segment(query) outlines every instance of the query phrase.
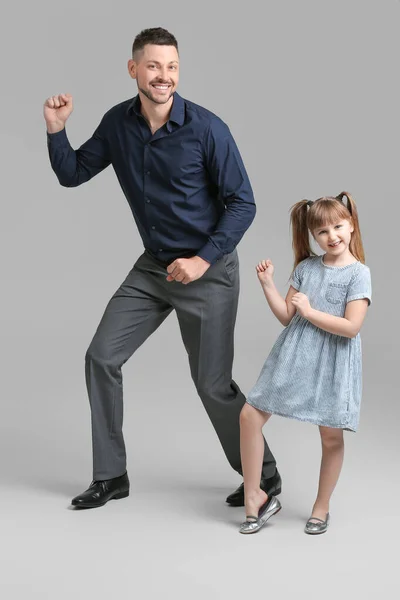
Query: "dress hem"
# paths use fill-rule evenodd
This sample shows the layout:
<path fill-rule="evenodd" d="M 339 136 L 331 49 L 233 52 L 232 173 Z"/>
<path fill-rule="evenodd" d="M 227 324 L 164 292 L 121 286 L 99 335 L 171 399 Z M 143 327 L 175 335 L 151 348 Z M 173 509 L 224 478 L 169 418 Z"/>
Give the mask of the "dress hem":
<path fill-rule="evenodd" d="M 282 412 L 270 410 L 266 410 L 265 408 L 261 408 L 253 403 L 246 400 L 248 404 L 261 411 L 269 414 L 279 416 L 296 420 L 303 422 L 308 422 L 312 424 L 323 426 L 331 428 L 335 428 L 356 433 L 358 429 L 348 426 L 328 423 L 320 421 L 310 418 L 306 418 L 291 414 L 286 414 Z"/>

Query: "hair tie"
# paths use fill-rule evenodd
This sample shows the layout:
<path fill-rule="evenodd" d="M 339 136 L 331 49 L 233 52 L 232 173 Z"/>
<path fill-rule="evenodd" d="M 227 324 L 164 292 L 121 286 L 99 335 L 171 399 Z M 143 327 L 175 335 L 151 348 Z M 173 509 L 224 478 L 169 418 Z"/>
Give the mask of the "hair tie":
<path fill-rule="evenodd" d="M 311 207 L 313 205 L 314 201 L 310 200 L 308 201 L 307 202 L 307 206 Z"/>

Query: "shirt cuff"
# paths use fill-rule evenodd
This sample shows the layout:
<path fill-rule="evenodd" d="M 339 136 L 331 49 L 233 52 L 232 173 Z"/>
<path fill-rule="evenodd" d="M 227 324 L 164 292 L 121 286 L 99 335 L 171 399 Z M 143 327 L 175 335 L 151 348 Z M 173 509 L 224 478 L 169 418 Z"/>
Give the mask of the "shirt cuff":
<path fill-rule="evenodd" d="M 197 256 L 201 257 L 212 265 L 213 264 L 223 257 L 223 253 L 210 241 L 209 241 L 197 252 Z"/>
<path fill-rule="evenodd" d="M 50 143 L 53 145 L 61 145 L 59 146 L 65 145 L 65 142 L 67 142 L 67 137 L 65 127 L 63 129 L 58 132 L 54 133 L 45 132 L 47 133 L 47 137 L 48 143 Z"/>

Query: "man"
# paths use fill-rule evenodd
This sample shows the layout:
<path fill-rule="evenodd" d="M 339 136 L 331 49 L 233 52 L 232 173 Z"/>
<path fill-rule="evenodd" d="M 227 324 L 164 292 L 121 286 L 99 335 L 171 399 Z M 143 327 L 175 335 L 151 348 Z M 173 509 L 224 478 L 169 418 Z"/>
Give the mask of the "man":
<path fill-rule="evenodd" d="M 176 93 L 179 77 L 178 45 L 174 36 L 162 28 L 145 29 L 135 38 L 128 66 L 129 75 L 137 81 L 138 95 L 111 108 L 104 116 L 92 137 L 76 151 L 72 149 L 65 131 L 65 124 L 73 109 L 72 95 L 64 94 L 48 98 L 44 106 L 50 162 L 62 186 L 73 187 L 82 184 L 112 164 L 133 213 L 145 250 L 110 301 L 86 354 L 86 379 L 92 418 L 93 458 L 93 481 L 87 490 L 72 500 L 73 505 L 86 508 L 102 506 L 112 498 L 122 498 L 130 495 L 123 433 L 122 366 L 172 311 L 176 311 L 195 386 L 214 427 L 231 466 L 240 473 L 239 413 L 246 399 L 232 378 L 233 344 L 239 289 L 239 268 L 236 246 L 255 217 L 255 205 L 252 190 L 239 152 L 227 126 L 212 113 L 182 98 Z M 266 443 L 262 474 L 262 487 L 270 494 L 279 494 L 281 485 L 274 458 Z M 244 505 L 243 483 L 226 501 L 233 505 Z"/>

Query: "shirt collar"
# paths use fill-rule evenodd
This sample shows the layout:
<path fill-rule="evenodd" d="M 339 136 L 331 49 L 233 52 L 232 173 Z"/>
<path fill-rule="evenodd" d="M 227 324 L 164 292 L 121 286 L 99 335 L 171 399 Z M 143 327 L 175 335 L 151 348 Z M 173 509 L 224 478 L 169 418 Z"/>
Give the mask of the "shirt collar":
<path fill-rule="evenodd" d="M 172 129 L 170 123 L 172 122 L 180 126 L 184 125 L 185 113 L 185 103 L 183 98 L 176 92 L 173 95 L 173 102 L 169 120 L 167 123 L 167 127 L 170 132 Z M 137 116 L 141 116 L 141 103 L 139 94 L 137 94 L 132 100 L 128 107 L 129 112 L 133 111 Z"/>

